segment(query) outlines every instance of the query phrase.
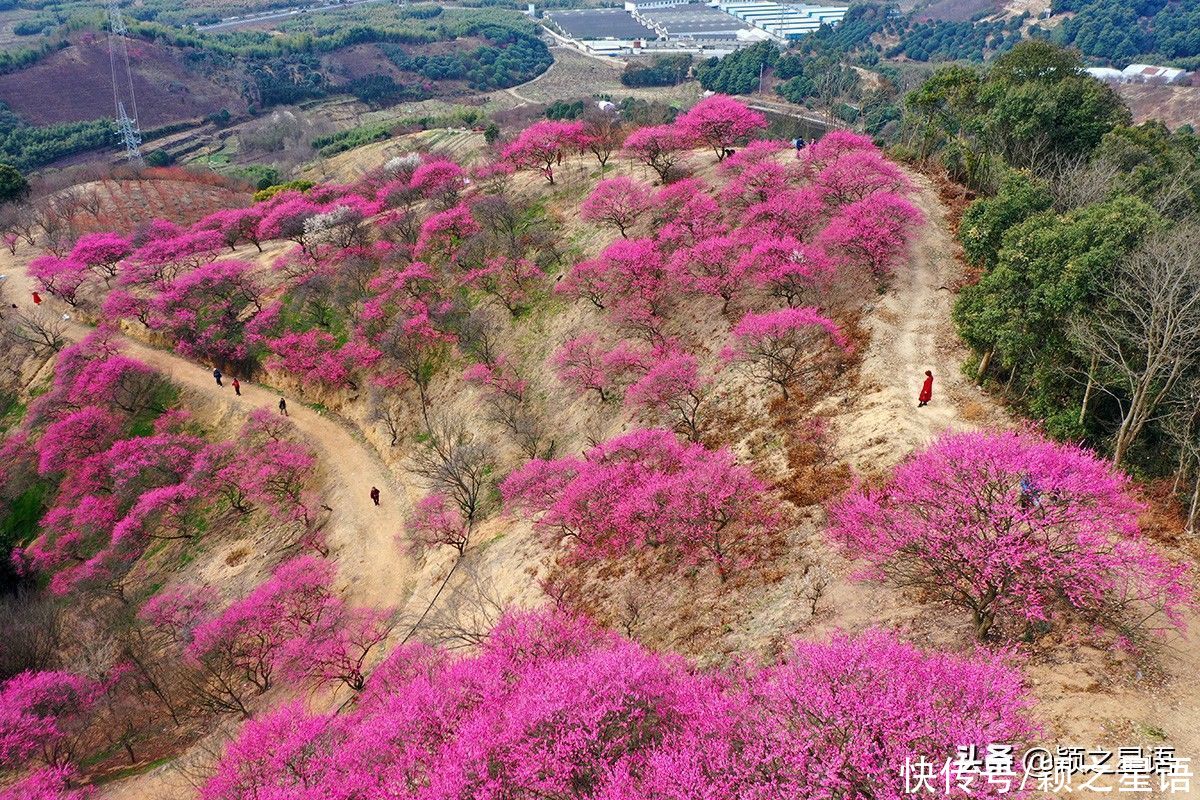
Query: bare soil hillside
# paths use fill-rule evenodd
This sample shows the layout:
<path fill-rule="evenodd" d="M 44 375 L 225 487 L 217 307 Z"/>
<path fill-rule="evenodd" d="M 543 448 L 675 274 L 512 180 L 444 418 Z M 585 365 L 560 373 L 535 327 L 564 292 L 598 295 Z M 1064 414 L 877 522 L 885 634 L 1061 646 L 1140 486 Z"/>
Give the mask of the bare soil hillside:
<path fill-rule="evenodd" d="M 30 68 L 0 76 L 0 98 L 16 112 L 38 125 L 114 117 L 111 68 L 105 38 L 84 34 L 72 45 L 43 59 Z M 172 123 L 198 119 L 222 109 L 238 114 L 247 108 L 240 92 L 241 80 L 236 76 L 187 66 L 184 50 L 136 40 L 129 45 L 140 127 L 145 130 Z"/>

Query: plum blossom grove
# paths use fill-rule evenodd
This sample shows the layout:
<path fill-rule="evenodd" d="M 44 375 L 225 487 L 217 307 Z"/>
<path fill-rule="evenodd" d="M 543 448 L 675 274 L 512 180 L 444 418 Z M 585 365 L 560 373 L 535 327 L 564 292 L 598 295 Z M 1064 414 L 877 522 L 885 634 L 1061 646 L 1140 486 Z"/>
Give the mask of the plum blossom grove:
<path fill-rule="evenodd" d="M 434 460 L 424 466 L 428 493 L 414 505 L 401 539 L 420 554 L 443 546 L 463 561 L 491 496 L 504 500 L 504 520 L 529 519 L 543 544 L 567 563 L 611 563 L 649 552 L 670 569 L 726 586 L 766 566 L 785 544 L 792 513 L 771 476 L 751 470 L 717 425 L 730 387 L 775 405 L 816 381 L 833 382 L 854 363 L 857 304 L 899 271 L 920 220 L 907 178 L 862 135 L 832 132 L 798 158 L 779 143 L 758 140 L 766 121 L 733 99 L 716 95 L 669 124 L 628 131 L 591 122 L 539 122 L 512 139 L 494 161 L 467 169 L 441 156 L 400 157 L 352 184 L 285 190 L 249 208 L 220 211 L 187 228 L 159 220 L 138 230 L 90 235 L 29 265 L 42 290 L 209 368 L 259 371 L 320 401 L 370 398 L 372 421 Z M 1020 743 L 1036 736 L 1018 669 L 994 656 L 928 654 L 883 631 L 796 644 L 780 662 L 706 668 L 650 651 L 568 613 L 507 614 L 476 653 L 463 656 L 393 638 L 393 609 L 360 608 L 339 595 L 337 570 L 320 535 L 320 500 L 310 492 L 317 465 L 283 418 L 255 413 L 234 441 L 212 441 L 175 405 L 171 386 L 121 350 L 103 329 L 60 353 L 52 387 L 30 407 L 27 425 L 2 440 L 0 477 L 55 484 L 36 539 L 18 554 L 22 569 L 44 577 L 52 594 L 102 598 L 128 612 L 122 659 L 102 676 L 41 671 L 2 684 L 0 759 L 37 761 L 1 798 L 75 798 L 81 754 L 104 747 L 135 747 L 137 734 L 101 744 L 90 732 L 99 718 L 136 733 L 146 703 L 177 721 L 208 714 L 248 720 L 201 792 L 205 800 L 383 797 L 902 797 L 900 766 L 908 756 L 947 757 L 961 744 Z M 224 525 L 271 530 L 285 546 L 257 582 L 230 598 L 200 584 L 134 585 L 144 555 L 164 543 L 194 543 Z M 1104 585 L 1083 586 L 1075 610 L 1093 615 L 1115 599 L 1157 599 L 1168 616 L 1177 606 L 1170 568 L 1131 543 Z M 856 494 L 835 509 L 837 540 L 893 577 L 912 552 L 876 543 L 870 501 Z M 468 432 L 439 429 L 440 401 L 454 391 L 480 400 L 497 435 L 512 440 L 502 464 Z M 609 431 L 567 453 L 548 407 L 567 407 L 603 421 Z M 561 245 L 567 216 L 530 193 L 572 202 L 603 234 L 579 256 Z M 1015 606 L 1037 598 L 1055 615 L 1050 590 L 1003 584 L 992 599 L 995 627 L 1006 629 Z M 637 168 L 581 188 L 565 159 L 606 161 L 618 151 Z M 346 699 L 340 712 L 315 713 L 294 702 L 269 710 L 280 687 Z M 1080 485 L 1055 486 L 1040 474 L 1046 499 L 1061 491 L 1084 509 L 1093 501 Z M 1111 575 L 1131 562 L 1143 569 L 1139 586 L 1114 586 Z M 24 697 L 74 693 L 72 707 Z M 118 700 L 131 685 L 143 706 Z M 1074 590 L 1065 574 L 1053 590 Z"/>
<path fill-rule="evenodd" d="M 347 714 L 311 714 L 295 703 L 249 722 L 200 793 L 204 800 L 389 797 L 404 798 L 602 797 L 606 798 L 789 797 L 903 798 L 903 761 L 923 753 L 936 760 L 952 756 L 957 744 L 1025 741 L 1034 735 L 1018 671 L 991 658 L 925 654 L 881 632 L 838 638 L 828 644 L 797 643 L 790 656 L 776 666 L 702 672 L 675 657 L 654 654 L 578 618 L 546 613 L 506 616 L 476 655 L 458 658 L 417 643 L 396 648 L 371 676 L 358 704 Z"/>

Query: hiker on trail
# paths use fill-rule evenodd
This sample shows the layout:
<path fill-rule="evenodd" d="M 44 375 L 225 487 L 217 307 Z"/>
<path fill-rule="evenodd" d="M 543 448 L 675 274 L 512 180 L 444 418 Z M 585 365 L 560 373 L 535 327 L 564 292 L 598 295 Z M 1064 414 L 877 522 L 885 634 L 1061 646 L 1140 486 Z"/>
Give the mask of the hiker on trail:
<path fill-rule="evenodd" d="M 222 379 L 223 375 L 219 368 L 214 368 L 213 373 L 212 373 L 218 386 L 223 386 Z"/>
<path fill-rule="evenodd" d="M 933 377 L 932 372 L 928 370 L 925 373 L 926 377 L 919 395 L 918 408 L 927 405 L 931 399 L 932 395 Z"/>
<path fill-rule="evenodd" d="M 370 492 L 370 497 L 376 507 L 380 505 L 380 490 L 376 487 L 372 485 Z"/>
<path fill-rule="evenodd" d="M 284 416 L 288 416 L 286 400 L 281 397 L 278 406 L 280 414 Z"/>
<path fill-rule="evenodd" d="M 238 379 L 235 376 L 232 381 L 232 387 L 234 388 L 236 396 L 241 396 L 240 383 Z"/>
<path fill-rule="evenodd" d="M 33 302 L 38 305 L 40 305 L 42 301 L 41 295 L 37 292 L 35 290 L 32 294 Z"/>

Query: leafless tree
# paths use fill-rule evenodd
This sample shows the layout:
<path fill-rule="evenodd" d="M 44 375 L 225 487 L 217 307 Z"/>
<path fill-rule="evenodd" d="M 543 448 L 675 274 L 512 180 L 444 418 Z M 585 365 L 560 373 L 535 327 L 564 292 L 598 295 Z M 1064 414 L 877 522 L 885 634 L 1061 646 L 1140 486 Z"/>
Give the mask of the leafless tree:
<path fill-rule="evenodd" d="M 617 114 L 597 109 L 589 112 L 584 117 L 584 122 L 587 148 L 596 158 L 601 168 L 605 167 L 613 152 L 620 148 L 626 133 Z"/>
<path fill-rule="evenodd" d="M 1059 213 L 1102 202 L 1110 196 L 1121 170 L 1118 165 L 1108 160 L 1099 158 L 1090 160 L 1083 156 L 1071 156 L 1055 153 L 1051 158 L 1052 162 L 1051 169 L 1045 174 L 1049 175 L 1049 187 L 1054 200 L 1054 207 Z"/>
<path fill-rule="evenodd" d="M 376 387 L 372 387 L 369 391 L 368 400 L 368 418 L 371 422 L 381 425 L 390 436 L 390 446 L 396 446 L 403 433 L 403 413 L 401 405 L 387 392 Z"/>
<path fill-rule="evenodd" d="M 58 606 L 53 600 L 33 593 L 23 592 L 12 596 L 0 596 L 0 641 L 4 642 L 0 650 L 0 682 L 24 671 L 39 671 L 53 669 L 62 641 L 62 626 Z"/>
<path fill-rule="evenodd" d="M 1121 464 L 1131 445 L 1158 413 L 1200 356 L 1200 226 L 1187 223 L 1155 238 L 1120 265 L 1107 303 L 1092 315 L 1072 322 L 1071 337 L 1085 356 L 1093 359 L 1099 370 L 1092 377 L 1097 389 L 1106 392 L 1118 403 L 1122 419 L 1114 440 L 1114 463 Z"/>
<path fill-rule="evenodd" d="M 474 524 L 486 513 L 495 459 L 491 447 L 474 436 L 463 421 L 434 416 L 431 420 L 423 445 L 412 457 L 412 471 L 424 481 L 427 490 L 442 492 L 456 505 L 469 525 Z"/>
<path fill-rule="evenodd" d="M 24 343 L 40 354 L 56 353 L 65 345 L 66 320 L 41 311 L 31 312 L 18 310 L 3 317 L 4 338 Z"/>

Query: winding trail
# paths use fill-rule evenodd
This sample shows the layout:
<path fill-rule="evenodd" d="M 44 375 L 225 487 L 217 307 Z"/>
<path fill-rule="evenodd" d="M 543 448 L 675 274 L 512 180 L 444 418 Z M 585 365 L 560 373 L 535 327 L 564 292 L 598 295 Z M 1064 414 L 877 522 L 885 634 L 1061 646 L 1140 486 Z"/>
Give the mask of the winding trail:
<path fill-rule="evenodd" d="M 406 600 L 413 568 L 395 540 L 410 506 L 407 488 L 399 483 L 377 454 L 351 427 L 294 399 L 288 406 L 289 417 L 303 442 L 319 460 L 322 502 L 332 508 L 325 531 L 350 600 L 380 608 L 399 606 Z M 188 392 L 192 399 L 211 404 L 241 423 L 254 409 L 265 408 L 275 413 L 280 395 L 265 387 L 243 380 L 241 397 L 235 396 L 227 375 L 225 387 L 216 386 L 209 367 L 198 365 L 172 353 L 120 336 L 121 349 L 129 356 L 146 363 Z M 25 259 L 11 257 L 6 250 L 0 260 L 0 274 L 6 274 L 6 300 L 29 310 L 35 283 L 25 272 Z M 59 316 L 70 311 L 69 306 L 46 296 L 37 313 Z M 70 323 L 64 333 L 69 340 L 79 341 L 93 329 L 85 324 Z M 374 508 L 368 494 L 372 485 L 381 488 L 382 504 Z"/>
<path fill-rule="evenodd" d="M 946 211 L 932 182 L 923 175 L 908 173 L 914 185 L 913 201 L 926 218 L 913 245 L 910 263 L 897 270 L 892 283 L 863 321 L 871 336 L 863 359 L 861 391 L 851 399 L 851 407 L 839 416 L 839 445 L 857 471 L 870 472 L 889 467 L 915 450 L 924 447 L 944 431 L 1012 425 L 1006 413 L 965 376 L 960 367 L 969 354 L 956 334 L 950 317 L 954 297 L 951 287 L 960 275 L 961 267 L 946 218 Z M 927 369 L 935 375 L 933 398 L 928 406 L 917 409 L 917 397 Z"/>

